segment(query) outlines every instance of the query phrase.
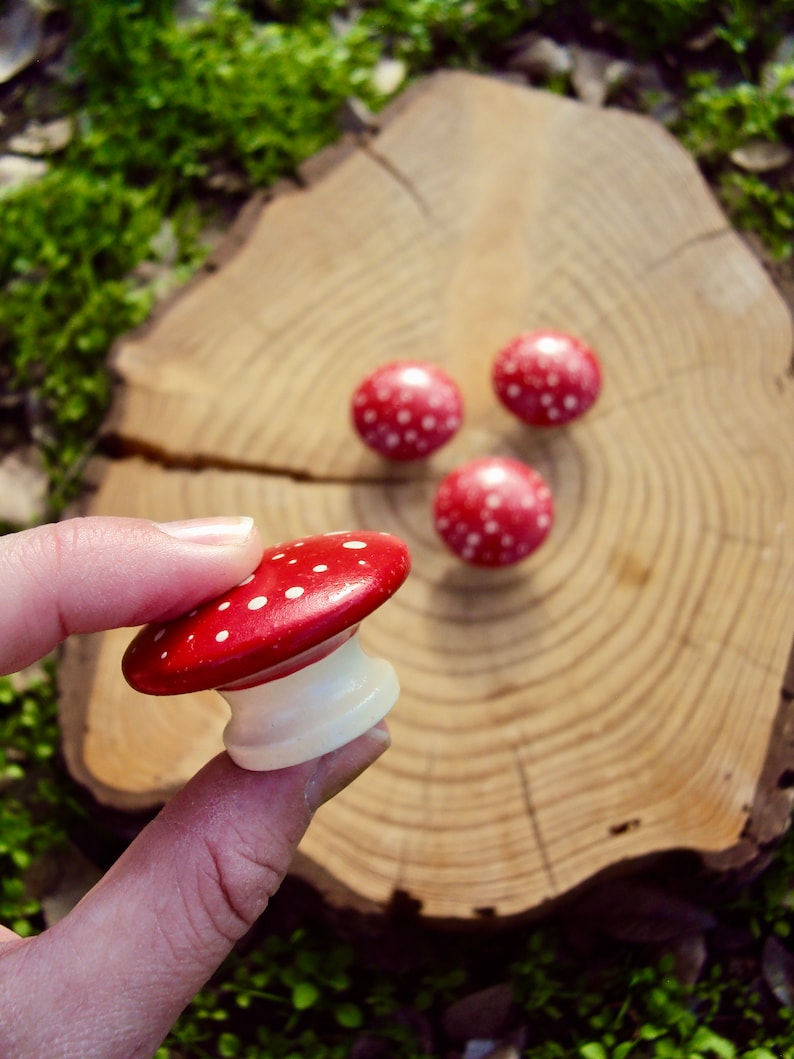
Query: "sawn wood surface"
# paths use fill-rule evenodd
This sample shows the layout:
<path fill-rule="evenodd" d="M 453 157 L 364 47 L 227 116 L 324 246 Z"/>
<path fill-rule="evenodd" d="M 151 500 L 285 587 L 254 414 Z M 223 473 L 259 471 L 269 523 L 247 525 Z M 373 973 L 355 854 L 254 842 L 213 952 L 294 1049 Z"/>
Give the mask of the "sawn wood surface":
<path fill-rule="evenodd" d="M 615 865 L 681 847 L 741 862 L 788 824 L 791 686 L 781 694 L 794 627 L 794 392 L 790 367 L 792 332 L 788 310 L 755 257 L 730 227 L 686 152 L 652 120 L 473 75 L 442 73 L 414 89 L 385 117 L 380 131 L 307 167 L 307 187 L 276 195 L 233 238 L 235 248 L 115 352 L 121 388 L 107 427 L 120 456 L 107 462 L 87 511 L 167 519 L 251 513 L 269 542 L 341 528 L 381 529 L 403 536 L 413 552 L 414 571 L 403 589 L 361 628 L 364 645 L 395 664 L 403 693 L 389 720 L 394 745 L 379 763 L 319 812 L 301 848 L 301 858 L 360 904 L 384 905 L 397 890 L 416 898 L 426 916 L 450 919 L 523 914 Z M 101 800 L 124 808 L 162 801 L 220 748 L 227 707 L 214 693 L 160 700 L 138 695 L 125 685 L 118 666 L 131 630 L 72 640 L 63 669 L 62 715 L 69 766 Z M 529 560 L 500 572 L 469 568 L 445 550 L 433 531 L 429 508 L 436 482 L 463 459 L 485 454 L 510 454 L 535 465 L 553 486 L 557 516 L 549 541 Z M 466 401 L 466 422 L 456 439 L 425 464 L 393 467 L 367 451 L 350 430 L 349 395 L 366 371 L 399 357 L 440 363 L 458 380 Z M 495 350 L 517 333 L 541 325 L 572 331 L 599 351 L 606 379 L 601 399 L 588 415 L 565 429 L 536 431 L 513 420 L 492 395 L 489 372 Z"/>

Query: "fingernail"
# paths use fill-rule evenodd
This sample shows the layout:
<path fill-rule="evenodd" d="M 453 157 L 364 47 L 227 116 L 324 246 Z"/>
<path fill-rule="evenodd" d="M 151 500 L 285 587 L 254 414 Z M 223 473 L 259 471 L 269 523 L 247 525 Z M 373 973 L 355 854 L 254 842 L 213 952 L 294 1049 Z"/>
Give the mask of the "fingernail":
<path fill-rule="evenodd" d="M 392 743 L 388 728 L 379 724 L 350 744 L 328 754 L 320 760 L 317 769 L 310 779 L 305 792 L 310 811 L 315 812 L 321 805 L 330 800 L 348 786 L 384 753 Z"/>
<path fill-rule="evenodd" d="M 254 522 L 250 516 L 220 517 L 196 519 L 157 523 L 158 527 L 168 535 L 182 541 L 215 546 L 242 545 L 249 540 L 253 532 Z"/>

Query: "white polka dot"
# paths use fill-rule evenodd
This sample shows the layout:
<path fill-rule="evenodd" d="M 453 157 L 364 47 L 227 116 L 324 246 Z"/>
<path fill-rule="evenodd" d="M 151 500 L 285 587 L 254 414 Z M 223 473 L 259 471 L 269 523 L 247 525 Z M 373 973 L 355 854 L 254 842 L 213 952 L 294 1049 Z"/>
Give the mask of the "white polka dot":
<path fill-rule="evenodd" d="M 342 544 L 343 548 L 357 550 L 366 548 L 367 544 L 364 542 L 354 540 L 352 541 L 347 541 Z"/>
<path fill-rule="evenodd" d="M 358 563 L 358 565 L 366 566 L 367 564 L 368 563 L 364 560 L 359 560 Z"/>
<path fill-rule="evenodd" d="M 564 407 L 568 410 L 574 410 L 578 405 L 578 401 L 576 396 L 570 394 L 565 396 L 563 403 Z"/>
<path fill-rule="evenodd" d="M 540 396 L 540 404 L 546 407 L 550 406 L 553 402 L 554 398 L 552 394 L 545 393 Z"/>
<path fill-rule="evenodd" d="M 191 617 L 195 616 L 198 612 L 198 611 L 199 610 L 195 609 L 191 611 L 190 611 L 188 616 Z"/>
<path fill-rule="evenodd" d="M 285 554 L 284 552 L 272 556 L 273 561 L 283 558 Z"/>
<path fill-rule="evenodd" d="M 491 534 L 495 533 L 499 531 L 499 523 L 494 520 L 490 519 L 484 523 L 484 532 Z"/>
<path fill-rule="evenodd" d="M 521 392 L 521 388 L 518 384 L 512 383 L 507 388 L 507 395 L 512 398 L 518 397 Z"/>
<path fill-rule="evenodd" d="M 216 634 L 215 639 L 218 642 L 224 642 L 229 636 L 229 630 L 222 630 Z"/>
<path fill-rule="evenodd" d="M 304 593 L 305 589 L 299 586 L 288 588 L 285 593 L 285 597 L 289 599 L 296 599 L 301 597 Z"/>
<path fill-rule="evenodd" d="M 501 543 L 504 548 L 508 548 L 512 546 L 514 542 L 513 536 L 509 534 L 504 534 L 501 539 Z"/>
<path fill-rule="evenodd" d="M 254 574 L 252 573 L 246 578 L 240 582 L 238 587 L 242 587 L 250 583 L 254 578 Z"/>
<path fill-rule="evenodd" d="M 165 628 L 161 628 L 154 636 L 154 642 L 158 642 L 162 638 L 165 633 Z"/>
<path fill-rule="evenodd" d="M 192 641 L 194 638 L 194 634 L 190 634 L 187 638 L 188 642 Z"/>
<path fill-rule="evenodd" d="M 385 443 L 386 447 L 390 448 L 394 448 L 398 445 L 400 441 L 400 436 L 396 433 L 389 433 L 385 439 Z"/>
<path fill-rule="evenodd" d="M 399 423 L 404 425 L 410 422 L 412 418 L 412 413 L 407 409 L 401 409 L 398 413 L 396 418 Z"/>
<path fill-rule="evenodd" d="M 480 543 L 481 539 L 481 535 L 476 532 L 471 532 L 467 534 L 466 539 L 467 544 L 472 545 L 476 545 Z"/>
<path fill-rule="evenodd" d="M 368 409 L 363 413 L 363 418 L 364 422 L 371 424 L 377 420 L 377 412 L 373 409 Z"/>
<path fill-rule="evenodd" d="M 217 609 L 220 611 L 224 611 L 228 609 L 230 606 L 230 601 L 225 601 L 219 605 Z"/>
<path fill-rule="evenodd" d="M 538 527 L 542 528 L 546 528 L 549 524 L 550 520 L 549 516 L 545 514 L 540 514 L 537 519 L 537 523 Z"/>
<path fill-rule="evenodd" d="M 404 433 L 404 438 L 407 443 L 413 443 L 418 437 L 418 432 L 414 429 L 409 429 Z"/>
<path fill-rule="evenodd" d="M 313 572 L 319 573 L 324 572 L 328 570 L 328 566 L 325 564 L 320 564 L 313 567 Z"/>
<path fill-rule="evenodd" d="M 559 381 L 559 377 L 556 373 L 550 372 L 547 376 L 547 384 L 551 386 L 555 386 Z"/>
<path fill-rule="evenodd" d="M 423 429 L 427 430 L 431 430 L 435 428 L 437 424 L 437 420 L 435 416 L 431 415 L 427 415 L 423 417 L 421 422 Z"/>
<path fill-rule="evenodd" d="M 487 508 L 492 509 L 500 507 L 502 502 L 501 498 L 498 494 L 492 493 L 485 496 L 485 504 Z"/>
<path fill-rule="evenodd" d="M 295 542 L 294 547 L 297 548 L 302 547 L 305 545 L 305 541 L 300 540 L 302 541 L 299 541 Z"/>
<path fill-rule="evenodd" d="M 298 560 L 296 559 L 290 559 L 288 562 L 289 565 L 293 565 L 297 564 Z"/>
<path fill-rule="evenodd" d="M 262 608 L 267 602 L 269 598 L 260 595 L 252 598 L 247 605 L 248 610 L 257 610 Z"/>
<path fill-rule="evenodd" d="M 168 654 L 168 652 L 167 651 L 163 651 L 160 656 L 161 660 L 166 658 Z"/>

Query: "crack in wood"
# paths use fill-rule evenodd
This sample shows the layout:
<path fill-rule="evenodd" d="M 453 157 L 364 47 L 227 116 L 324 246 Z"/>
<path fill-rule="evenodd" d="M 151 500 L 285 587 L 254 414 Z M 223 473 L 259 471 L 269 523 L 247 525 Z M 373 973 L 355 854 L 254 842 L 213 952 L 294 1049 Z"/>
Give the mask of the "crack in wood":
<path fill-rule="evenodd" d="M 432 213 L 427 204 L 411 181 L 385 156 L 375 149 L 371 140 L 361 144 L 361 150 L 400 186 L 420 212 L 424 220 L 433 221 Z"/>
<path fill-rule="evenodd" d="M 695 246 L 735 234 L 731 227 L 720 227 L 707 229 L 684 240 L 660 257 L 648 263 L 633 279 L 631 284 L 627 283 L 623 292 L 604 305 L 594 316 L 590 323 L 590 327 L 596 327 L 607 321 L 620 315 L 625 305 L 636 297 L 636 289 L 641 287 L 647 278 L 677 259 Z M 794 350 L 793 350 L 791 368 L 794 373 Z M 691 367 L 684 367 L 683 372 L 691 371 Z M 702 365 L 698 365 L 697 370 L 702 371 Z"/>
<path fill-rule="evenodd" d="M 702 244 L 735 234 L 730 226 L 726 225 L 706 230 L 696 234 L 683 241 L 663 255 L 649 264 L 643 271 L 643 275 L 649 275 L 677 259 L 681 255 Z"/>
<path fill-rule="evenodd" d="M 532 797 L 529 778 L 519 755 L 517 748 L 513 748 L 513 753 L 520 783 L 523 801 L 533 831 L 540 855 L 542 864 L 552 891 L 555 896 L 559 893 L 559 889 L 552 864 L 542 833 Z"/>
<path fill-rule="evenodd" d="M 363 486 L 395 486 L 425 482 L 433 480 L 431 475 L 422 468 L 412 468 L 410 474 L 406 473 L 400 476 L 398 469 L 391 475 L 316 475 L 307 470 L 292 469 L 269 464 L 230 459 L 216 456 L 175 454 L 139 440 L 128 439 L 116 434 L 108 433 L 101 440 L 101 454 L 111 461 L 122 461 L 126 459 L 138 459 L 166 470 L 184 471 L 198 473 L 205 471 L 221 471 L 233 473 L 245 473 L 284 479 L 303 484 Z"/>

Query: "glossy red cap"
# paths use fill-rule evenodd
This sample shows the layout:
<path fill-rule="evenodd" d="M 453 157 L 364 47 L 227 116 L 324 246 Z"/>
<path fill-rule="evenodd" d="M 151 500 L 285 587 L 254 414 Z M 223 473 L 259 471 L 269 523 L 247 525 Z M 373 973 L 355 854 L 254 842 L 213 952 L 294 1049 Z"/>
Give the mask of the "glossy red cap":
<path fill-rule="evenodd" d="M 493 567 L 506 566 L 526 558 L 542 544 L 551 529 L 554 513 L 551 490 L 541 475 L 534 469 L 516 460 L 504 457 L 482 457 L 462 465 L 447 476 L 438 487 L 434 502 L 435 528 L 448 547 L 465 561 L 478 566 Z"/>
<path fill-rule="evenodd" d="M 492 365 L 492 380 L 496 395 L 506 408 L 523 421 L 537 427 L 562 426 L 582 416 L 597 401 L 602 385 L 602 374 L 600 362 L 594 351 L 581 340 L 567 333 L 548 329 L 529 332 L 518 336 L 499 351 Z"/>
<path fill-rule="evenodd" d="M 289 662 L 309 652 L 309 656 L 292 667 L 293 671 L 330 652 L 321 646 L 332 639 L 332 647 L 354 632 L 360 622 L 394 594 L 410 572 L 410 556 L 404 541 L 387 533 L 347 531 L 302 538 L 270 548 L 253 574 L 224 594 L 173 621 L 149 624 L 138 632 L 121 660 L 124 676 L 134 689 L 150 695 L 171 695 L 236 685 L 263 683 L 290 670 Z"/>
<path fill-rule="evenodd" d="M 463 416 L 463 399 L 459 388 L 453 379 L 437 365 L 418 361 L 397 361 L 382 365 L 364 379 L 355 390 L 351 403 L 351 412 L 354 426 L 363 441 L 382 456 L 395 461 L 410 461 L 427 457 L 449 441 L 460 427 Z"/>

